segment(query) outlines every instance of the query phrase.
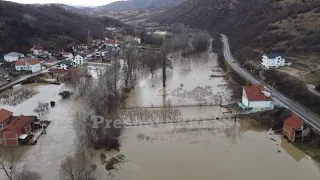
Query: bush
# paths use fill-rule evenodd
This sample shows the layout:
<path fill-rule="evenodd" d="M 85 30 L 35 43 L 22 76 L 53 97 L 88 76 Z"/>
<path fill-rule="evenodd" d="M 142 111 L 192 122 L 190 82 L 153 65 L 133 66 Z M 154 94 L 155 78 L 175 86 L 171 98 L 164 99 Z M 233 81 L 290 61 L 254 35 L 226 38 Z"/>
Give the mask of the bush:
<path fill-rule="evenodd" d="M 61 99 L 66 99 L 70 97 L 72 94 L 72 92 L 68 91 L 62 91 L 64 92 L 60 92 L 59 95 L 63 98 Z"/>

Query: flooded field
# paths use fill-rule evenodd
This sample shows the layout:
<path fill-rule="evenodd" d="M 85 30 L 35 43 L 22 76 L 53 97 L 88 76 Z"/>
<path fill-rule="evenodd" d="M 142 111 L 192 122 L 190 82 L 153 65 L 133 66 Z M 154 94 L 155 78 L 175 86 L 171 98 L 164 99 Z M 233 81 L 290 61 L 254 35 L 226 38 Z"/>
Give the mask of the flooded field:
<path fill-rule="evenodd" d="M 262 180 L 277 179 L 302 179 L 315 180 L 320 178 L 320 167 L 312 159 L 301 152 L 280 137 L 269 132 L 252 128 L 249 120 L 242 119 L 235 122 L 233 118 L 204 121 L 199 121 L 188 123 L 181 123 L 152 126 L 148 125 L 124 128 L 123 132 L 120 138 L 121 145 L 120 152 L 95 151 L 92 161 L 97 167 L 95 174 L 98 180 L 111 179 L 119 180 L 128 179 L 136 180 L 153 179 L 185 180 L 202 179 L 218 179 L 222 180 L 237 179 L 258 179 Z M 191 118 L 205 119 L 212 117 L 227 117 L 226 109 L 216 105 L 221 101 L 225 104 L 229 102 L 230 93 L 227 88 L 227 84 L 220 71 L 214 54 L 209 54 L 196 58 L 174 60 L 174 68 L 168 72 L 167 85 L 165 90 L 162 86 L 161 70 L 153 77 L 147 72 L 141 74 L 136 86 L 130 93 L 125 105 L 132 108 L 121 110 L 121 116 L 125 119 L 138 121 L 163 120 L 162 106 L 176 106 L 169 109 L 172 116 L 165 117 Z M 69 88 L 64 85 L 27 85 L 39 92 L 31 98 L 14 107 L 2 106 L 15 114 L 36 115 L 33 111 L 39 102 L 57 101 L 56 107 L 51 108 L 39 119 L 52 121 L 45 135 L 41 136 L 36 145 L 25 148 L 23 164 L 40 173 L 45 180 L 59 180 L 59 170 L 61 161 L 68 155 L 74 152 L 75 148 L 74 144 L 75 136 L 72 124 L 72 114 L 82 109 L 80 101 L 72 99 L 61 100 L 58 93 Z M 104 153 L 108 159 L 115 155 L 120 154 L 124 156 L 124 161 L 116 166 L 116 170 L 106 171 L 105 166 L 101 164 L 100 153 Z M 90 72 L 94 77 L 98 77 L 97 71 L 91 68 Z M 192 106 L 198 104 L 204 104 L 213 106 Z M 147 108 L 136 108 L 141 106 Z"/>
<path fill-rule="evenodd" d="M 196 179 L 219 179 L 223 180 L 236 179 L 258 179 L 262 180 L 277 179 L 297 179 L 304 178 L 315 180 L 320 178 L 320 167 L 309 157 L 305 155 L 277 135 L 270 134 L 271 132 L 254 129 L 250 124 L 250 120 L 239 120 L 235 123 L 233 119 L 217 120 L 150 126 L 151 125 L 125 128 L 121 137 L 121 149 L 120 153 L 126 157 L 126 161 L 119 164 L 117 169 L 108 173 L 100 161 L 99 156 L 95 156 L 94 162 L 100 165 L 96 171 L 97 177 L 104 177 L 109 174 L 109 178 L 117 180 L 128 179 L 136 180 L 149 179 L 191 180 Z M 162 85 L 161 72 L 152 78 L 149 74 L 140 79 L 125 104 L 131 108 L 141 106 L 145 107 L 152 106 L 183 105 L 203 103 L 217 103 L 217 96 L 224 95 L 223 100 L 228 103 L 228 94 L 223 77 L 210 77 L 217 64 L 212 53 L 203 61 L 193 62 L 189 60 L 175 62 L 174 68 L 169 74 L 166 91 L 163 90 Z M 197 118 L 201 119 L 214 116 L 221 117 L 226 110 L 218 106 L 197 106 L 193 107 L 174 107 L 181 113 L 180 118 Z M 143 110 L 139 109 L 129 111 L 135 112 L 148 111 L 152 113 L 155 108 L 147 108 Z M 114 152 L 107 154 L 109 158 L 118 153 Z"/>
<path fill-rule="evenodd" d="M 3 106 L 0 108 L 5 108 L 11 111 L 16 115 L 38 115 L 32 111 L 35 109 L 39 102 L 46 102 L 55 101 L 57 105 L 45 112 L 43 116 L 39 116 L 39 120 L 48 120 L 53 121 L 47 129 L 47 133 L 41 136 L 36 145 L 26 147 L 23 156 L 22 166 L 24 163 L 31 169 L 40 173 L 43 177 L 43 179 L 50 180 L 55 180 L 59 179 L 59 167 L 61 162 L 66 156 L 74 151 L 74 133 L 72 123 L 72 115 L 77 108 L 77 104 L 76 101 L 66 100 L 61 100 L 58 93 L 69 88 L 62 85 L 26 85 L 27 88 L 33 88 L 38 91 L 38 94 L 14 107 L 10 106 Z M 2 170 L 0 174 L 3 174 Z"/>

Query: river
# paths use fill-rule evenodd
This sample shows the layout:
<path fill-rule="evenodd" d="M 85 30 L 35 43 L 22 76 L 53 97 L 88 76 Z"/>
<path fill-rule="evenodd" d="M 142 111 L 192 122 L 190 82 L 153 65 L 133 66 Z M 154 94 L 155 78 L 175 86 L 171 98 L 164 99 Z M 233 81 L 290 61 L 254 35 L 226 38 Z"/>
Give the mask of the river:
<path fill-rule="evenodd" d="M 301 152 L 288 143 L 279 136 L 267 131 L 255 129 L 250 124 L 250 120 L 241 119 L 236 122 L 231 118 L 187 123 L 181 123 L 151 126 L 125 127 L 120 138 L 121 145 L 120 152 L 104 152 L 108 158 L 120 153 L 125 156 L 126 161 L 117 165 L 117 170 L 107 172 L 101 163 L 99 154 L 103 151 L 98 151 L 92 160 L 97 166 L 95 173 L 99 180 L 108 179 L 122 180 L 127 179 L 137 180 L 146 179 L 179 179 L 183 180 L 194 179 L 259 179 L 263 180 L 276 179 L 302 179 L 315 180 L 320 178 L 320 168 L 312 159 Z M 161 71 L 155 73 L 153 78 L 148 72 L 140 73 L 137 84 L 126 101 L 126 106 L 133 107 L 150 107 L 143 110 L 153 112 L 163 106 L 173 106 L 180 111 L 180 118 L 197 118 L 202 119 L 213 117 L 228 117 L 224 115 L 225 109 L 215 105 L 211 106 L 197 106 L 177 107 L 179 106 L 201 104 L 216 104 L 220 102 L 228 103 L 230 94 L 227 88 L 227 83 L 219 70 L 216 56 L 212 53 L 198 57 L 186 59 L 175 59 L 174 68 L 168 71 L 167 86 L 164 91 L 162 87 Z M 16 115 L 23 114 L 27 115 L 34 114 L 33 110 L 39 101 L 48 102 L 53 100 L 57 102 L 56 107 L 52 108 L 40 119 L 54 121 L 49 127 L 46 134 L 40 137 L 37 145 L 28 147 L 24 155 L 23 164 L 27 164 L 30 168 L 40 173 L 45 180 L 59 180 L 59 166 L 64 157 L 73 152 L 75 137 L 72 125 L 72 114 L 81 108 L 80 102 L 76 100 L 61 100 L 57 93 L 68 88 L 64 85 L 39 85 L 33 87 L 40 92 L 33 97 L 14 107 L 5 107 Z M 140 109 L 132 110 L 141 111 Z"/>

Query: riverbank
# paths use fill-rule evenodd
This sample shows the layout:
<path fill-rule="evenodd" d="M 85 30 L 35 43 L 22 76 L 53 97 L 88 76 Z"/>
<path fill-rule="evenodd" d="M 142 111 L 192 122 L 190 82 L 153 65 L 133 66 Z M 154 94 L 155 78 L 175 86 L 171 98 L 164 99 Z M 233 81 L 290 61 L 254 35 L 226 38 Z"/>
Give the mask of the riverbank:
<path fill-rule="evenodd" d="M 246 115 L 240 115 L 240 118 L 247 118 L 251 119 L 253 127 L 260 128 L 266 130 L 272 129 L 281 134 L 284 120 L 292 114 L 289 110 L 282 108 L 277 108 L 272 111 L 258 113 L 254 114 Z M 226 62 L 221 54 L 218 55 L 220 64 L 223 69 L 228 72 L 229 76 L 229 87 L 232 91 L 233 95 L 232 94 L 233 99 L 240 99 L 242 95 L 242 86 L 250 84 L 250 83 L 234 71 Z M 293 99 L 298 99 L 307 96 L 308 98 L 302 101 L 307 101 L 308 107 L 313 103 L 312 109 L 319 107 L 314 103 L 319 101 L 316 99 L 311 100 L 313 101 L 307 100 L 312 96 L 308 90 L 300 90 L 303 89 L 303 85 L 299 84 L 299 80 L 297 87 L 292 87 L 288 88 L 288 84 L 292 84 L 292 81 L 285 83 L 282 82 L 285 78 L 277 76 L 277 72 L 271 77 L 277 77 L 270 81 L 270 76 L 266 76 L 269 78 L 268 82 L 277 82 L 278 87 L 282 92 L 284 87 L 291 96 L 298 96 Z M 292 144 L 310 156 L 311 158 L 320 163 L 319 156 L 320 158 L 320 137 L 316 133 L 312 133 L 308 140 L 298 143 L 294 143 Z M 299 92 L 299 95 L 296 93 Z M 294 93 L 294 95 L 291 94 Z"/>

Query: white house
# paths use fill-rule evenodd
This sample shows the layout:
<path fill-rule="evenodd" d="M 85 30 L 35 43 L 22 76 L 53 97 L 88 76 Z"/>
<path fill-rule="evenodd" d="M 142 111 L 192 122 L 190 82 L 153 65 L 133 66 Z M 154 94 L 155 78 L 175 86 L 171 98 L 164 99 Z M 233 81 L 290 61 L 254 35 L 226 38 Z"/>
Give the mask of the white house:
<path fill-rule="evenodd" d="M 31 51 L 33 55 L 38 55 L 43 53 L 43 48 L 39 45 L 33 45 L 33 47 L 29 50 Z"/>
<path fill-rule="evenodd" d="M 39 60 L 37 59 L 34 59 L 30 60 L 26 60 L 28 61 L 23 60 L 19 60 L 15 62 L 15 69 L 18 71 L 24 71 L 22 70 L 28 71 L 32 71 L 32 73 L 37 72 L 41 70 L 41 64 Z"/>
<path fill-rule="evenodd" d="M 256 85 L 254 86 L 244 86 L 243 89 L 242 100 L 240 104 L 238 103 L 239 104 L 241 108 L 248 110 L 254 111 L 255 112 L 267 110 L 271 110 L 274 108 L 274 104 L 272 99 L 270 98 L 271 94 L 263 89 L 265 88 L 261 85 Z"/>
<path fill-rule="evenodd" d="M 106 56 L 109 52 L 107 51 L 95 51 L 94 54 L 95 57 L 102 57 Z"/>
<path fill-rule="evenodd" d="M 83 65 L 84 63 L 84 58 L 80 55 L 79 54 L 74 57 L 73 62 L 77 65 Z"/>
<path fill-rule="evenodd" d="M 129 36 L 125 36 L 124 39 L 125 41 L 130 42 L 135 42 L 139 44 L 141 44 L 141 38 L 137 37 L 135 37 L 128 35 Z"/>
<path fill-rule="evenodd" d="M 60 62 L 59 62 L 56 67 L 58 68 L 56 69 L 63 69 L 67 70 L 73 67 L 75 67 L 75 63 L 73 61 L 69 60 L 64 60 Z"/>
<path fill-rule="evenodd" d="M 262 57 L 262 62 L 261 64 L 266 68 L 275 67 L 290 66 L 293 64 L 289 61 L 286 61 L 286 59 L 284 53 L 278 52 L 271 52 L 264 54 Z"/>
<path fill-rule="evenodd" d="M 69 52 L 63 52 L 62 55 L 66 60 L 72 60 L 73 58 L 73 54 Z"/>
<path fill-rule="evenodd" d="M 24 54 L 16 52 L 11 52 L 9 53 L 4 55 L 4 60 L 8 62 L 12 62 L 16 61 L 20 58 L 23 58 L 24 56 Z"/>
<path fill-rule="evenodd" d="M 116 31 L 117 29 L 113 27 L 107 27 L 106 30 L 111 31 Z"/>
<path fill-rule="evenodd" d="M 78 49 L 87 50 L 88 49 L 88 45 L 86 44 L 79 44 L 78 47 Z"/>

